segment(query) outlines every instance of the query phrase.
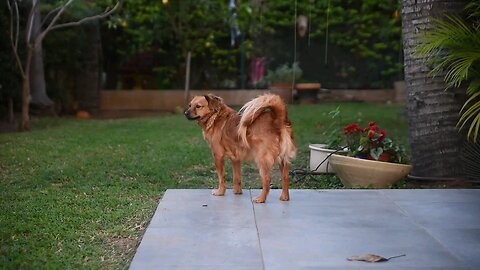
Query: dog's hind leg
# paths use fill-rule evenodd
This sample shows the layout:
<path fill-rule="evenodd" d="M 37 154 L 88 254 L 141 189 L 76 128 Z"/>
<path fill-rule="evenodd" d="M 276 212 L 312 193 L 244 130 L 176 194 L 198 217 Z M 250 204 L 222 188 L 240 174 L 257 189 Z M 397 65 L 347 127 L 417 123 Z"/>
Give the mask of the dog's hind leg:
<path fill-rule="evenodd" d="M 289 177 L 290 163 L 286 163 L 282 162 L 280 164 L 280 168 L 282 176 L 282 193 L 280 197 L 280 200 L 284 201 L 288 201 L 289 199 Z"/>
<path fill-rule="evenodd" d="M 271 176 L 271 171 L 273 167 L 274 163 L 274 159 L 273 158 L 268 156 L 263 156 L 265 157 L 261 160 L 257 160 L 257 165 L 259 169 L 261 178 L 262 178 L 262 193 L 258 197 L 254 199 L 254 202 L 259 203 L 264 203 L 266 200 L 270 190 Z"/>
<path fill-rule="evenodd" d="M 225 164 L 225 160 L 224 156 L 216 155 L 215 156 L 215 164 L 217 172 L 219 182 L 219 186 L 218 189 L 216 189 L 212 190 L 212 194 L 216 196 L 222 196 L 225 194 L 226 188 L 226 183 Z"/>
<path fill-rule="evenodd" d="M 234 194 L 242 194 L 242 188 L 241 169 L 241 162 L 238 160 L 232 160 L 233 178 L 234 185 L 233 190 Z"/>

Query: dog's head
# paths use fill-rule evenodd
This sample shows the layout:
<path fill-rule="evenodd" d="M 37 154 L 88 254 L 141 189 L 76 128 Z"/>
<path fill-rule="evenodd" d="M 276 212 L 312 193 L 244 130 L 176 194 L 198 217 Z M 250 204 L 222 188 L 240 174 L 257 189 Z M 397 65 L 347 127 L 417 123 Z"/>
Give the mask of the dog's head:
<path fill-rule="evenodd" d="M 200 120 L 205 117 L 209 116 L 213 113 L 220 111 L 223 104 L 223 99 L 211 94 L 201 96 L 195 96 L 188 105 L 188 109 L 184 113 L 184 114 L 188 120 Z"/>

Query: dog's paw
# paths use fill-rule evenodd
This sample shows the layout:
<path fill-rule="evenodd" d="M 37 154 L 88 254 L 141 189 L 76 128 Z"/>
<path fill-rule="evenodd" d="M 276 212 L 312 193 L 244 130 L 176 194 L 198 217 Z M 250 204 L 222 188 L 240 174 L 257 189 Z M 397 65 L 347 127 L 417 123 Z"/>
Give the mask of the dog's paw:
<path fill-rule="evenodd" d="M 219 189 L 213 189 L 212 191 L 212 195 L 217 196 L 224 196 L 225 192 L 225 190 Z"/>
<path fill-rule="evenodd" d="M 282 201 L 289 201 L 289 194 L 286 194 L 282 193 L 279 199 Z"/>
<path fill-rule="evenodd" d="M 258 203 L 265 203 L 266 199 L 265 197 L 260 196 L 256 198 L 253 200 L 253 202 Z"/>
<path fill-rule="evenodd" d="M 235 195 L 239 195 L 243 194 L 243 193 L 242 189 L 234 189 L 233 192 Z"/>

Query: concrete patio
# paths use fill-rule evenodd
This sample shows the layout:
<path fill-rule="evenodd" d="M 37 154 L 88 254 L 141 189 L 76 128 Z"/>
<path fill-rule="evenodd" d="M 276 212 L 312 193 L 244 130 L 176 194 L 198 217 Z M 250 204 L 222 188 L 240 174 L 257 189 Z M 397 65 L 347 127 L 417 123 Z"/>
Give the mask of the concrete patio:
<path fill-rule="evenodd" d="M 224 197 L 210 196 L 210 190 L 167 190 L 154 215 L 131 264 L 129 269 L 480 269 L 480 190 L 291 190 L 291 202 L 278 201 L 280 190 L 272 190 L 266 204 L 252 204 L 252 200 L 261 190 L 244 190 L 244 195 L 234 195 L 230 189 Z M 403 254 L 407 256 L 392 259 L 388 262 L 374 263 L 347 261 L 347 257 L 371 253 L 387 257 Z"/>

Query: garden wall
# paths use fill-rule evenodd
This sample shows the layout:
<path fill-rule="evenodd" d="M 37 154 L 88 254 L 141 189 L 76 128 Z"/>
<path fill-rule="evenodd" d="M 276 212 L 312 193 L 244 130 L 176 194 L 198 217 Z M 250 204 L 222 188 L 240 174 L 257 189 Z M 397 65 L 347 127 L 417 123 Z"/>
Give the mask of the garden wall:
<path fill-rule="evenodd" d="M 134 110 L 167 111 L 173 111 L 177 107 L 185 107 L 185 102 L 184 91 L 178 90 L 105 90 L 101 92 L 100 98 L 101 110 Z M 258 96 L 267 92 L 267 90 L 214 90 L 210 91 L 192 90 L 190 92 L 190 96 L 203 95 L 210 93 L 222 97 L 227 104 L 233 106 L 242 105 L 246 102 Z"/>
<path fill-rule="evenodd" d="M 179 108 L 185 108 L 184 91 L 180 90 L 105 90 L 100 92 L 100 109 L 103 115 L 116 114 L 128 114 L 128 112 L 144 112 L 143 114 L 158 112 L 173 112 Z M 405 101 L 405 93 L 403 92 L 391 89 L 383 89 L 378 90 L 332 90 L 319 92 L 317 102 L 361 102 L 384 103 L 388 102 L 401 103 Z M 190 96 L 203 95 L 210 93 L 222 97 L 227 104 L 231 106 L 240 106 L 252 99 L 262 94 L 269 92 L 269 90 L 190 90 Z M 279 94 L 287 101 L 292 101 L 288 90 L 277 90 L 272 92 Z"/>

